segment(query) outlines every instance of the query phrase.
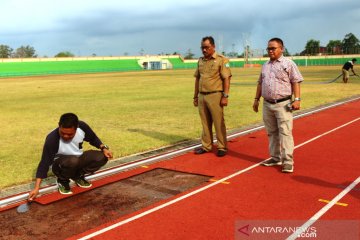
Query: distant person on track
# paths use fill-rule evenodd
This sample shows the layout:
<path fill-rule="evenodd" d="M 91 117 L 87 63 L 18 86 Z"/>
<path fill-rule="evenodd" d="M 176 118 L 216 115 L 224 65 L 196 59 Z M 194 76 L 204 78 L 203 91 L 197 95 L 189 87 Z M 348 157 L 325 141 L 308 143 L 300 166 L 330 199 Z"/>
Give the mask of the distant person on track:
<path fill-rule="evenodd" d="M 343 76 L 343 82 L 346 83 L 348 82 L 350 74 L 349 76 L 349 73 L 350 68 L 354 75 L 357 75 L 354 70 L 353 67 L 354 65 L 357 60 L 354 58 L 350 61 L 346 62 L 343 66 L 342 70 Z"/>
<path fill-rule="evenodd" d="M 113 157 L 112 153 L 109 149 L 107 145 L 103 144 L 102 142 L 88 125 L 84 121 L 79 121 L 77 116 L 72 113 L 64 113 L 61 117 L 57 128 L 52 131 L 47 135 L 43 149 L 42 157 L 37 169 L 35 187 L 29 194 L 29 200 L 33 200 L 38 195 L 42 179 L 46 178 L 50 166 L 52 165 L 52 170 L 57 178 L 58 191 L 62 194 L 72 194 L 69 183 L 71 178 L 79 187 L 88 188 L 93 185 L 85 179 L 85 174 L 92 174 L 106 164 L 109 158 Z M 93 146 L 101 150 L 93 150 L 83 151 L 82 146 L 84 141 L 88 142 Z"/>
<path fill-rule="evenodd" d="M 228 101 L 231 75 L 229 60 L 215 51 L 215 43 L 213 37 L 207 36 L 202 39 L 201 46 L 203 57 L 200 57 L 198 61 L 198 65 L 194 75 L 195 79 L 195 84 L 193 105 L 198 108 L 203 128 L 201 140 L 202 146 L 196 149 L 195 150 L 195 154 L 203 154 L 212 151 L 213 137 L 212 127 L 214 124 L 217 140 L 217 156 L 222 157 L 226 155 L 227 151 L 227 142 L 226 129 L 224 117 L 224 107 L 228 105 Z"/>
<path fill-rule="evenodd" d="M 268 41 L 268 45 L 267 49 L 270 60 L 265 63 L 262 67 L 261 73 L 259 77 L 255 98 L 253 105 L 253 111 L 258 112 L 260 97 L 263 97 L 263 121 L 269 137 L 269 148 L 271 159 L 264 162 L 263 166 L 273 166 L 282 165 L 282 172 L 290 173 L 294 171 L 294 162 L 293 158 L 294 144 L 292 132 L 293 124 L 293 117 L 292 110 L 300 110 L 300 83 L 304 80 L 296 65 L 293 61 L 284 57 L 283 54 L 285 48 L 282 40 L 278 38 L 273 38 Z M 294 94 L 294 101 L 291 100 Z"/>

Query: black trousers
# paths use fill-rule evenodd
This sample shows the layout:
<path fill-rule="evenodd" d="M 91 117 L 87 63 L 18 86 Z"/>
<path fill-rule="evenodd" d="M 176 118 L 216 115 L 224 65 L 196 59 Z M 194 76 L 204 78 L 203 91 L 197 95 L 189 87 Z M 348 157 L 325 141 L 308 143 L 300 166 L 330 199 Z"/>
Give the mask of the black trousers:
<path fill-rule="evenodd" d="M 59 182 L 69 182 L 69 179 L 77 179 L 87 174 L 91 174 L 98 170 L 107 163 L 108 159 L 104 155 L 102 151 L 89 150 L 84 152 L 81 156 L 61 155 L 57 158 L 55 160 L 52 166 L 52 171 L 58 178 Z"/>

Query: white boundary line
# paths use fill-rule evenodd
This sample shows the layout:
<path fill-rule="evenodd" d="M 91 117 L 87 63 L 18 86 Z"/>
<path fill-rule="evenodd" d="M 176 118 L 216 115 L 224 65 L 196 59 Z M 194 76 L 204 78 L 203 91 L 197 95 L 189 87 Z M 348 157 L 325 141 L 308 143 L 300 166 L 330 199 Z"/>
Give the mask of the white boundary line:
<path fill-rule="evenodd" d="M 332 207 L 343 197 L 349 192 L 358 184 L 360 183 L 360 176 L 341 192 L 319 211 L 305 223 L 295 232 L 286 239 L 288 240 L 292 240 L 298 238 L 298 236 L 304 232 L 308 228 L 313 224 L 323 215 Z"/>
<path fill-rule="evenodd" d="M 339 129 L 355 122 L 359 120 L 360 120 L 360 117 L 357 118 L 349 122 L 344 124 L 329 131 L 319 135 L 309 140 L 297 145 L 295 148 L 301 147 L 302 146 L 323 136 L 335 131 Z"/>
<path fill-rule="evenodd" d="M 356 98 L 332 104 L 328 106 L 323 107 L 307 112 L 299 114 L 293 117 L 295 119 L 303 117 L 322 111 L 327 110 L 325 109 L 333 108 L 337 106 L 341 105 L 358 100 L 360 99 L 360 97 L 356 97 Z M 231 139 L 248 133 L 251 132 L 259 130 L 263 128 L 265 128 L 263 124 L 262 126 L 256 127 L 255 128 L 244 131 L 243 132 L 235 133 L 229 136 L 228 139 Z"/>
<path fill-rule="evenodd" d="M 217 181 L 196 190 L 192 192 L 186 194 L 170 201 L 153 208 L 134 216 L 114 224 L 93 233 L 83 237 L 79 240 L 86 240 L 101 234 L 135 220 L 166 207 L 178 202 L 182 200 L 190 197 L 196 194 L 204 191 L 210 188 L 241 174 L 261 165 L 261 163 L 271 158 L 268 159 L 244 169 L 234 173 Z M 360 120 L 360 117 L 333 129 L 315 137 L 311 139 L 296 146 L 295 149 L 305 145 L 320 138 L 346 126 L 359 120 Z M 347 193 L 343 189 L 344 195 Z M 323 214 L 328 210 L 327 209 Z M 329 208 L 330 209 L 331 205 Z"/>
<path fill-rule="evenodd" d="M 85 178 L 89 180 L 113 174 L 148 163 L 154 162 L 163 159 L 169 158 L 173 156 L 188 152 L 202 145 L 197 143 L 197 145 L 178 150 L 173 152 L 167 153 L 163 155 L 157 156 L 147 159 L 130 164 L 98 172 Z M 351 102 L 356 101 L 360 99 L 360 96 L 355 98 L 340 102 L 304 113 L 294 116 L 294 119 L 300 118 L 309 115 L 331 108 Z M 0 208 L 5 207 L 8 205 L 14 204 L 17 202 L 22 201 L 28 198 L 29 193 L 25 193 L 15 196 L 6 198 L 0 201 Z M 227 137 L 229 140 L 237 137 L 243 135 L 265 128 L 263 125 L 257 127 L 240 132 L 232 134 Z M 42 194 L 49 193 L 57 189 L 57 185 L 53 185 L 40 189 L 39 193 Z"/>

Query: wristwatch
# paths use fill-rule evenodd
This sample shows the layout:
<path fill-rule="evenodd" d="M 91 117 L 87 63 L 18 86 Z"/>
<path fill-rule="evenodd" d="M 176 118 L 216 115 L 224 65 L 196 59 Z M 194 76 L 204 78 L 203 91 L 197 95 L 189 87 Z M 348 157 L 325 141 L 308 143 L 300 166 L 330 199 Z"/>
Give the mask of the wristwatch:
<path fill-rule="evenodd" d="M 229 96 L 229 95 L 223 92 L 222 94 L 224 98 L 228 98 Z"/>
<path fill-rule="evenodd" d="M 301 101 L 301 98 L 294 98 L 294 101 Z"/>
<path fill-rule="evenodd" d="M 104 144 L 104 145 L 100 147 L 101 151 L 103 151 L 105 149 L 109 149 L 109 146 Z"/>

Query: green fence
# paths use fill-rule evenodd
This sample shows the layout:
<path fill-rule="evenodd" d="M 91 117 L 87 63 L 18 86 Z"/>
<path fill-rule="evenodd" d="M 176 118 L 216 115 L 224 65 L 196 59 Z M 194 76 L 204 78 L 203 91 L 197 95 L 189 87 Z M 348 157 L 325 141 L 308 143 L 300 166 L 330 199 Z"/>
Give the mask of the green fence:
<path fill-rule="evenodd" d="M 23 62 L 0 62 L 0 77 L 27 76 L 61 74 L 86 73 L 115 72 L 124 71 L 133 71 L 142 69 L 135 58 L 127 60 L 85 60 L 63 61 L 55 61 Z"/>
<path fill-rule="evenodd" d="M 0 62 L 0 77 L 31 76 L 35 76 L 57 74 L 91 73 L 111 72 L 134 71 L 138 71 L 144 69 L 138 63 L 138 59 L 132 59 L 100 60 L 76 60 L 76 59 L 69 61 L 47 61 L 43 60 L 27 62 Z M 298 66 L 310 66 L 333 65 L 341 65 L 355 57 L 353 56 L 346 56 L 330 57 L 325 56 L 321 57 L 291 57 Z M 173 69 L 195 69 L 197 66 L 197 61 L 186 62 L 179 57 L 177 58 L 167 58 L 172 65 Z M 244 63 L 243 59 L 230 60 L 230 67 L 236 68 L 237 67 L 244 67 Z M 248 64 L 258 64 L 263 65 L 269 58 L 258 58 L 256 59 L 249 59 Z"/>
<path fill-rule="evenodd" d="M 344 57 L 330 58 L 325 57 L 321 58 L 309 58 L 297 59 L 293 59 L 295 63 L 299 66 L 313 66 L 340 65 L 344 64 L 346 61 L 350 61 L 353 57 Z"/>
<path fill-rule="evenodd" d="M 168 59 L 172 65 L 173 69 L 195 69 L 197 66 L 197 62 L 192 62 L 188 63 L 184 62 L 181 58 L 170 58 Z"/>

